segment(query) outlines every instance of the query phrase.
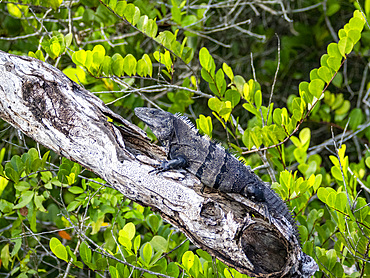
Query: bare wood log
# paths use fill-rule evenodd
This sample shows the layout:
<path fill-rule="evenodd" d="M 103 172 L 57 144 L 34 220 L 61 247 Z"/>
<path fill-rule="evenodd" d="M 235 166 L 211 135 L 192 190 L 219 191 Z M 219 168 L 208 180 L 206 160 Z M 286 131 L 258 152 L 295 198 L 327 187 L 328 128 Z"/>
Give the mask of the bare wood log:
<path fill-rule="evenodd" d="M 99 99 L 72 81 L 57 69 L 36 59 L 18 56 L 0 52 L 0 117 L 31 138 L 63 156 L 77 162 L 103 178 L 128 198 L 161 213 L 163 218 L 177 227 L 195 244 L 239 271 L 254 277 L 310 277 L 319 268 L 311 257 L 303 253 L 289 221 L 284 218 L 277 219 L 267 215 L 262 207 L 237 194 L 225 194 L 209 189 L 201 193 L 202 186 L 197 178 L 188 173 L 183 174 L 184 179 L 180 181 L 167 177 L 175 174 L 154 175 L 147 173 L 153 168 L 145 163 L 149 158 L 158 160 L 165 157 L 161 148 L 151 143 L 142 130 L 113 112 Z M 107 121 L 107 116 L 121 124 L 119 127 Z"/>

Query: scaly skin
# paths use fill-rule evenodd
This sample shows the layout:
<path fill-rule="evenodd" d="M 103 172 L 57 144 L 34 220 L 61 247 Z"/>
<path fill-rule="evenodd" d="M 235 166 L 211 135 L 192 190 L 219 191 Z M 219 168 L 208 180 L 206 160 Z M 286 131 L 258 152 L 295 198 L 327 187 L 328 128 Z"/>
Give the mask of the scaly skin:
<path fill-rule="evenodd" d="M 251 171 L 250 168 L 245 165 L 219 145 L 204 136 L 201 136 L 197 130 L 186 117 L 173 114 L 156 109 L 150 108 L 135 108 L 135 115 L 148 125 L 161 143 L 164 146 L 169 159 L 168 161 L 163 161 L 159 167 L 155 170 L 157 173 L 171 169 L 177 169 L 182 168 L 197 176 L 204 185 L 217 189 L 223 192 L 238 193 L 257 203 L 263 204 L 269 214 L 277 218 L 283 216 L 288 220 L 294 229 L 295 235 L 299 241 L 299 234 L 296 223 L 290 211 L 283 200 Z"/>

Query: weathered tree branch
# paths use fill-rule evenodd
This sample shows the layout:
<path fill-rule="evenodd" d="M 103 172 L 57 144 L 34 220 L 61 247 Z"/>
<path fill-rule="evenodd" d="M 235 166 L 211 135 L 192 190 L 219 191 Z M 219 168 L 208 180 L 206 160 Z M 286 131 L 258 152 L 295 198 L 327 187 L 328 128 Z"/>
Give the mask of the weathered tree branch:
<path fill-rule="evenodd" d="M 77 162 L 103 178 L 128 198 L 143 205 L 148 206 L 161 213 L 162 217 L 185 233 L 193 243 L 239 271 L 255 277 L 309 277 L 318 269 L 313 259 L 302 252 L 299 241 L 294 235 L 289 221 L 282 217 L 278 219 L 267 215 L 264 208 L 236 194 L 225 194 L 209 189 L 201 193 L 202 186 L 196 178 L 188 173 L 184 173 L 184 179 L 180 181 L 167 177 L 174 173 L 159 175 L 148 174 L 152 167 L 148 165 L 149 158 L 157 160 L 163 159 L 164 154 L 161 148 L 152 144 L 141 129 L 109 110 L 102 101 L 69 79 L 57 69 L 36 59 L 17 56 L 0 52 L 0 117 L 31 138 L 67 158 Z M 107 116 L 118 122 L 120 126 L 107 121 Z"/>

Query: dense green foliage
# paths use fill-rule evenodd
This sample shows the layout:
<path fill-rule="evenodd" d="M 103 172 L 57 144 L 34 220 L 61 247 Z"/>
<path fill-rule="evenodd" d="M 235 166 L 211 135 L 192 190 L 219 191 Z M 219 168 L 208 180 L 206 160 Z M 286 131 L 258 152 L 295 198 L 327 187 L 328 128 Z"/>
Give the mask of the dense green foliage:
<path fill-rule="evenodd" d="M 299 221 L 303 251 L 315 259 L 321 269 L 314 277 L 367 277 L 370 273 L 369 255 L 370 237 L 370 152 L 368 148 L 370 137 L 369 67 L 370 33 L 366 18 L 370 13 L 370 1 L 327 0 L 281 1 L 206 1 L 93 0 L 65 1 L 24 0 L 0 2 L 0 49 L 12 53 L 32 56 L 58 67 L 70 78 L 98 96 L 113 110 L 144 127 L 133 115 L 133 108 L 140 106 L 156 106 L 171 112 L 182 112 L 195 122 L 200 131 L 218 140 L 237 153 L 285 199 Z M 72 275 L 78 277 L 158 277 L 246 277 L 216 260 L 204 251 L 195 249 L 184 236 L 151 211 L 126 199 L 102 180 L 73 162 L 59 157 L 19 134 L 2 120 L 0 126 L 0 274 L 9 277 L 51 277 Z"/>

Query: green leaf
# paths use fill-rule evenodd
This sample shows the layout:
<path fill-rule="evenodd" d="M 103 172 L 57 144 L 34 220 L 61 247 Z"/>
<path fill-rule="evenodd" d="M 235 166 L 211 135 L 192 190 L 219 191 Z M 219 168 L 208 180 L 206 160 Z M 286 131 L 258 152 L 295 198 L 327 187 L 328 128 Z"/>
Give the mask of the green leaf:
<path fill-rule="evenodd" d="M 90 248 L 89 248 L 85 242 L 82 242 L 79 249 L 80 256 L 83 262 L 87 263 L 91 262 L 92 253 Z"/>
<path fill-rule="evenodd" d="M 349 115 L 349 126 L 354 132 L 360 124 L 362 124 L 364 118 L 364 114 L 360 108 L 356 108 L 352 110 Z"/>
<path fill-rule="evenodd" d="M 57 10 L 60 6 L 62 4 L 63 0 L 49 0 L 48 2 L 49 6 L 55 10 Z"/>
<path fill-rule="evenodd" d="M 132 24 L 133 23 L 136 10 L 136 8 L 134 4 L 130 3 L 131 4 L 127 4 L 124 10 L 124 15 L 127 21 Z"/>
<path fill-rule="evenodd" d="M 338 43 L 338 48 L 341 55 L 345 58 L 346 58 L 346 54 L 349 54 L 352 50 L 354 45 L 352 40 L 348 37 L 343 37 L 345 38 L 340 39 Z"/>
<path fill-rule="evenodd" d="M 124 14 L 125 8 L 126 10 L 127 2 L 125 1 L 119 1 L 116 6 L 115 9 L 116 13 L 120 16 L 122 17 Z"/>
<path fill-rule="evenodd" d="M 141 243 L 141 236 L 139 235 L 135 237 L 134 244 L 134 251 L 136 255 L 138 250 L 139 250 Z"/>
<path fill-rule="evenodd" d="M 248 129 L 247 128 L 244 132 L 242 139 L 243 143 L 248 149 L 249 150 L 251 150 L 254 145 L 254 143 L 252 139 L 251 132 L 252 134 L 252 131 Z"/>
<path fill-rule="evenodd" d="M 181 25 L 181 9 L 179 8 L 176 0 L 171 0 L 171 6 L 172 4 L 171 10 L 172 18 L 174 21 L 175 22 Z"/>
<path fill-rule="evenodd" d="M 257 111 L 258 110 L 259 110 L 262 104 L 262 92 L 259 90 L 255 92 L 254 98 Z"/>
<path fill-rule="evenodd" d="M 319 79 L 318 73 L 318 69 L 315 68 L 311 70 L 310 73 L 310 80 Z"/>
<path fill-rule="evenodd" d="M 309 84 L 309 90 L 311 94 L 317 98 L 320 98 L 321 95 L 325 84 L 321 79 L 313 79 Z"/>
<path fill-rule="evenodd" d="M 240 96 L 239 92 L 235 90 L 230 89 L 226 91 L 225 95 L 225 99 L 226 101 L 230 101 L 232 109 L 233 108 L 240 102 L 240 100 L 241 96 Z"/>
<path fill-rule="evenodd" d="M 14 170 L 19 174 L 21 174 L 25 167 L 24 163 L 18 155 L 16 155 L 12 157 L 10 163 Z"/>
<path fill-rule="evenodd" d="M 73 211 L 80 205 L 81 205 L 81 202 L 79 201 L 72 201 L 72 202 L 68 204 L 67 209 L 68 212 Z"/>
<path fill-rule="evenodd" d="M 86 56 L 86 51 L 84 50 L 80 50 L 75 52 L 74 52 L 72 56 L 72 61 L 77 65 L 85 66 Z"/>
<path fill-rule="evenodd" d="M 136 231 L 135 225 L 131 222 L 129 222 L 119 231 L 119 235 L 127 237 L 130 241 L 134 238 Z"/>
<path fill-rule="evenodd" d="M 111 278 L 120 278 L 118 270 L 113 266 L 111 264 L 109 267 L 109 272 L 111 276 Z"/>
<path fill-rule="evenodd" d="M 120 235 L 118 239 L 118 242 L 122 245 L 128 250 L 131 250 L 132 248 L 132 241 L 128 238 L 126 237 L 128 236 Z"/>
<path fill-rule="evenodd" d="M 368 157 L 365 159 L 365 163 L 368 168 L 370 168 L 370 157 Z"/>
<path fill-rule="evenodd" d="M 165 65 L 168 71 L 168 72 L 172 72 L 172 68 L 173 64 L 171 57 L 171 55 L 169 51 L 165 50 L 165 53 L 163 55 L 162 63 Z"/>
<path fill-rule="evenodd" d="M 207 71 L 209 71 L 209 67 L 208 69 L 209 64 L 210 56 L 209 52 L 207 48 L 204 47 L 200 50 L 199 55 L 199 60 L 202 67 Z"/>
<path fill-rule="evenodd" d="M 56 238 L 52 238 L 49 243 L 51 251 L 59 258 L 67 262 L 68 262 L 68 256 L 67 252 L 66 247 L 62 245 L 60 241 Z"/>
<path fill-rule="evenodd" d="M 326 203 L 327 198 L 329 194 L 329 192 L 325 189 L 327 188 L 320 187 L 317 192 L 317 197 L 324 203 Z"/>
<path fill-rule="evenodd" d="M 203 132 L 204 133 L 211 138 L 212 136 L 212 132 L 213 128 L 212 121 L 211 117 L 207 116 L 206 118 L 204 115 L 200 114 L 199 117 L 200 118 L 196 120 L 197 126 L 197 128 Z"/>
<path fill-rule="evenodd" d="M 119 54 L 117 53 L 112 56 L 112 70 L 113 74 L 119 77 L 121 77 L 123 74 L 124 60 L 122 56 Z"/>
<path fill-rule="evenodd" d="M 99 65 L 103 63 L 105 56 L 105 51 L 106 53 L 104 46 L 100 45 L 95 45 L 92 52 L 93 54 L 93 63 L 97 65 Z"/>
<path fill-rule="evenodd" d="M 331 168 L 331 172 L 333 176 L 336 180 L 341 181 L 343 180 L 342 174 L 339 166 L 334 166 Z"/>
<path fill-rule="evenodd" d="M 209 72 L 213 72 L 215 69 L 215 65 L 214 61 L 207 48 L 203 47 L 200 51 L 199 54 L 200 63 L 203 68 L 207 71 Z"/>
<path fill-rule="evenodd" d="M 218 113 L 221 109 L 223 105 L 222 102 L 223 101 L 220 101 L 217 97 L 213 97 L 208 100 L 208 107 L 212 110 Z"/>
<path fill-rule="evenodd" d="M 231 81 L 232 83 L 234 80 L 234 75 L 232 70 L 231 67 L 230 67 L 225 63 L 223 63 L 222 68 L 225 73 Z"/>
<path fill-rule="evenodd" d="M 21 18 L 22 16 L 21 5 L 19 5 L 8 3 L 7 5 L 7 9 L 10 15 L 14 17 Z"/>
<path fill-rule="evenodd" d="M 168 243 L 166 239 L 161 236 L 154 236 L 150 242 L 155 251 L 160 252 L 162 253 L 167 252 L 168 247 Z"/>
<path fill-rule="evenodd" d="M 8 266 L 11 258 L 10 255 L 9 248 L 9 244 L 8 244 L 4 245 L 4 246 L 1 251 L 0 257 L 2 264 L 6 270 L 7 268 L 8 270 Z"/>
<path fill-rule="evenodd" d="M 34 196 L 34 191 L 27 191 L 22 193 L 19 203 L 15 206 L 14 205 L 13 209 L 19 209 L 24 207 L 30 203 Z"/>
<path fill-rule="evenodd" d="M 4 158 L 5 153 L 6 149 L 4 148 L 3 147 L 0 151 L 0 164 L 1 164 Z"/>
<path fill-rule="evenodd" d="M 338 48 L 338 44 L 336 43 L 330 43 L 327 48 L 327 52 L 330 57 L 336 57 L 340 59 L 341 59 L 341 55 L 339 50 Z"/>
<path fill-rule="evenodd" d="M 346 101 L 342 102 L 340 107 L 336 109 L 335 110 L 335 114 L 338 115 L 345 115 L 350 109 L 351 105 L 349 101 L 348 100 L 344 100 Z M 334 106 L 331 108 L 334 109 Z"/>
<path fill-rule="evenodd" d="M 2 193 L 7 185 L 9 181 L 10 180 L 8 180 L 5 178 L 1 176 L 0 177 L 0 195 L 1 197 Z"/>
<path fill-rule="evenodd" d="M 170 262 L 167 267 L 167 275 L 171 276 L 172 277 L 179 277 L 180 272 L 179 268 L 176 264 L 175 262 Z"/>
<path fill-rule="evenodd" d="M 327 60 L 327 65 L 336 72 L 340 69 L 341 65 L 341 58 L 335 57 L 329 57 Z"/>
<path fill-rule="evenodd" d="M 34 201 L 36 208 L 37 208 L 42 212 L 46 212 L 46 210 L 42 204 L 42 203 L 45 199 L 43 195 L 37 195 L 37 192 L 34 197 Z"/>
<path fill-rule="evenodd" d="M 161 220 L 160 219 L 157 215 L 153 214 L 149 215 L 146 219 L 146 220 L 149 226 L 152 230 L 154 233 L 158 233 L 157 232 L 161 224 Z"/>
<path fill-rule="evenodd" d="M 193 265 L 194 263 L 194 253 L 191 251 L 187 251 L 187 253 L 186 251 L 182 257 L 182 263 L 184 267 L 188 272 Z"/>
<path fill-rule="evenodd" d="M 308 149 L 311 137 L 311 130 L 308 128 L 304 128 L 299 134 L 299 138 L 302 145 L 302 148 L 306 151 Z"/>
<path fill-rule="evenodd" d="M 71 45 L 73 37 L 72 33 L 68 33 L 65 37 L 65 41 L 66 47 L 69 47 Z"/>
<path fill-rule="evenodd" d="M 253 131 L 250 134 L 252 138 L 252 140 L 257 149 L 262 145 L 261 128 L 258 126 L 254 126 L 256 127 L 253 127 L 251 131 Z"/>
<path fill-rule="evenodd" d="M 348 38 L 351 39 L 352 43 L 355 44 L 360 40 L 361 36 L 361 32 L 358 30 L 349 30 L 348 33 Z"/>
<path fill-rule="evenodd" d="M 355 16 L 349 20 L 349 23 L 348 23 L 351 29 L 353 29 L 359 32 L 361 32 L 363 29 L 365 21 L 362 14 L 361 13 L 360 17 L 355 17 Z"/>
<path fill-rule="evenodd" d="M 341 192 L 336 195 L 335 206 L 335 208 L 342 212 L 347 213 L 346 206 L 347 208 L 348 200 L 345 192 Z"/>
<path fill-rule="evenodd" d="M 331 70 L 328 67 L 322 66 L 318 69 L 318 76 L 328 84 L 329 84 L 332 78 Z"/>
<path fill-rule="evenodd" d="M 241 95 L 243 95 L 243 90 L 245 85 L 244 84 L 246 83 L 245 79 L 241 76 L 240 75 L 236 75 L 234 78 L 234 84 L 236 88 Z"/>
<path fill-rule="evenodd" d="M 141 249 L 141 252 L 140 256 L 147 265 L 149 265 L 153 254 L 153 249 L 150 243 L 148 242 L 144 244 Z"/>
<path fill-rule="evenodd" d="M 296 159 L 298 163 L 302 164 L 306 162 L 307 156 L 306 150 L 305 152 L 304 150 L 300 148 L 296 148 L 293 153 L 295 158 Z"/>
<path fill-rule="evenodd" d="M 226 87 L 226 82 L 224 77 L 224 73 L 222 69 L 219 69 L 216 74 L 215 76 L 215 80 L 218 91 L 220 96 L 222 97 L 224 94 L 224 90 Z"/>
<path fill-rule="evenodd" d="M 6 167 L 8 166 L 8 162 L 5 166 L 5 171 L 6 177 L 15 182 L 16 183 L 20 182 L 19 181 L 19 177 L 20 178 L 18 173 L 10 166 L 11 167 Z"/>
<path fill-rule="evenodd" d="M 326 252 L 326 257 L 328 258 L 328 262 L 327 267 L 329 270 L 333 269 L 334 266 L 337 260 L 337 258 L 336 251 L 334 249 L 330 249 L 330 250 Z"/>

